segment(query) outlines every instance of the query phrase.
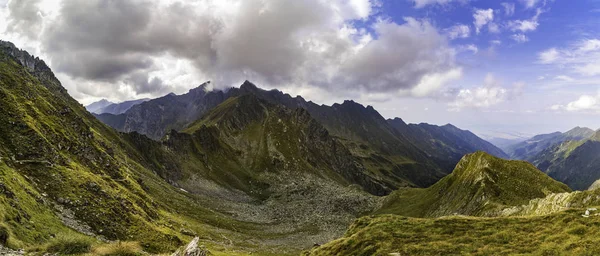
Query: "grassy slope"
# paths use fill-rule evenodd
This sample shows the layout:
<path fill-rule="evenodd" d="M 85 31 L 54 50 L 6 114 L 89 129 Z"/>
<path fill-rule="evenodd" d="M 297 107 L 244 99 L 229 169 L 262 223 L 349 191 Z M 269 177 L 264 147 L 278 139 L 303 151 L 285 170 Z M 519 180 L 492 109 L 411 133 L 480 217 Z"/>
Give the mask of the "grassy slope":
<path fill-rule="evenodd" d="M 316 248 L 306 253 L 312 255 L 389 255 L 394 252 L 400 255 L 556 255 L 600 255 L 600 217 L 581 218 L 584 209 L 572 209 L 567 211 L 544 216 L 524 217 L 487 218 L 465 217 L 453 217 L 433 219 L 410 218 L 394 215 L 387 215 L 364 217 L 357 220 L 343 237 L 327 244 Z"/>
<path fill-rule="evenodd" d="M 453 173 L 444 178 L 429 188 L 423 189 L 401 189 L 388 196 L 377 213 L 391 213 L 415 217 L 433 217 L 457 214 L 464 215 L 480 216 L 493 215 L 503 208 L 525 204 L 530 200 L 536 198 L 542 198 L 551 193 L 565 192 L 570 191 L 566 185 L 555 181 L 528 163 L 520 161 L 510 161 L 497 158 L 482 152 L 478 152 L 466 156 L 458 163 Z"/>
<path fill-rule="evenodd" d="M 392 212 L 411 217 L 384 214 L 360 218 L 350 228 L 343 237 L 306 252 L 311 255 L 388 255 L 393 252 L 402 255 L 557 255 L 597 255 L 600 251 L 598 235 L 600 235 L 600 217 L 592 216 L 585 218 L 581 216 L 586 209 L 600 204 L 600 190 L 550 193 L 550 191 L 568 191 L 565 185 L 554 181 L 525 162 L 500 160 L 480 153 L 464 157 L 468 162 L 460 164 L 449 179 L 464 181 L 458 183 L 466 189 L 478 192 L 465 194 L 484 195 L 481 183 L 465 183 L 465 174 L 467 180 L 481 180 L 481 174 L 494 176 L 488 171 L 495 168 L 508 175 L 494 177 L 498 188 L 503 188 L 514 193 L 502 196 L 502 190 L 490 190 L 498 192 L 495 198 L 485 197 L 492 202 L 483 202 L 474 197 L 454 197 L 456 193 L 445 190 L 410 189 L 390 195 L 386 205 L 379 212 Z M 440 209 L 444 209 L 444 202 L 437 199 L 453 202 L 452 209 L 471 216 L 458 216 L 434 218 L 412 218 L 416 216 L 442 216 Z M 474 217 L 478 215 L 492 215 L 500 217 Z M 537 197 L 530 200 L 525 198 L 538 193 Z M 449 214 L 453 212 L 441 211 Z"/>

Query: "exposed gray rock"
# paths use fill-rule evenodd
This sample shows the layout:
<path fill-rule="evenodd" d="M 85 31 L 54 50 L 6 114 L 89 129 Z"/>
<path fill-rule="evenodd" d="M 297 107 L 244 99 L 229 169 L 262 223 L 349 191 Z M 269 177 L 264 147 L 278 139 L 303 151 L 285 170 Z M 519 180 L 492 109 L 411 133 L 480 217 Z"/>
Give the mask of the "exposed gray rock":
<path fill-rule="evenodd" d="M 0 245 L 0 255 L 9 256 L 18 256 L 23 255 L 25 254 L 24 250 L 18 250 L 18 251 L 10 249 L 11 248 L 2 247 L 4 246 Z"/>
<path fill-rule="evenodd" d="M 172 256 L 207 256 L 212 254 L 202 245 L 199 245 L 199 237 L 195 237 L 185 248 L 177 250 L 176 252 L 171 255 Z"/>

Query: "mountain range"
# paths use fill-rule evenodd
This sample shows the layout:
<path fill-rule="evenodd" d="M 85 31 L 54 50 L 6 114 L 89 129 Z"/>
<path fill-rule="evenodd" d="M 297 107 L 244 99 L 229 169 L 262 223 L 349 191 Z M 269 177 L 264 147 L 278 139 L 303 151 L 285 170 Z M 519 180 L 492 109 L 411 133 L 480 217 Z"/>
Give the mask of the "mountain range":
<path fill-rule="evenodd" d="M 147 98 L 142 99 L 132 100 L 118 103 L 113 103 L 108 101 L 104 99 L 93 103 L 87 106 L 86 105 L 86 109 L 92 113 L 99 115 L 102 114 L 110 114 L 117 115 L 121 114 L 125 112 L 134 106 L 142 103 L 151 99 Z"/>
<path fill-rule="evenodd" d="M 386 120 L 372 107 L 349 101 L 329 106 L 317 104 L 276 90 L 266 91 L 247 81 L 238 88 L 208 91 L 206 83 L 182 95 L 173 94 L 135 104 L 121 114 L 92 114 L 89 110 L 106 108 L 106 102 L 85 108 L 70 96 L 45 62 L 8 42 L 0 41 L 0 253 L 6 247 L 17 252 L 20 248 L 32 253 L 114 255 L 127 246 L 127 255 L 172 253 L 195 237 L 209 250 L 218 255 L 297 255 L 301 253 L 318 255 L 459 254 L 516 254 L 543 254 L 557 250 L 570 254 L 597 251 L 599 229 L 596 218 L 579 217 L 584 208 L 600 204 L 597 190 L 571 192 L 573 186 L 596 175 L 590 167 L 588 176 L 568 168 L 572 163 L 594 165 L 598 134 L 582 140 L 586 129 L 542 145 L 573 143 L 568 150 L 554 150 L 552 162 L 546 170 L 550 177 L 527 162 L 504 159 L 510 155 L 470 132 L 451 125 L 407 124 L 400 118 Z M 545 152 L 541 143 L 529 152 Z"/>
<path fill-rule="evenodd" d="M 500 157 L 508 157 L 501 150 L 468 131 L 461 130 L 451 125 L 439 126 L 425 124 L 407 125 L 400 119 L 386 120 L 371 106 L 366 107 L 353 101 L 348 101 L 330 106 L 316 104 L 305 100 L 301 96 L 294 97 L 277 90 L 266 91 L 259 88 L 248 80 L 238 88 L 231 88 L 226 91 L 217 90 L 207 91 L 208 82 L 182 95 L 172 94 L 137 105 L 120 115 L 103 114 L 96 116 L 103 122 L 122 132 L 138 132 L 158 141 L 171 129 L 181 131 L 215 107 L 233 97 L 250 94 L 265 101 L 292 109 L 304 109 L 330 132 L 332 136 L 350 150 L 371 175 L 383 177 L 381 191 L 377 194 L 386 194 L 399 187 L 424 187 L 432 184 L 451 171 L 460 158 L 465 154 L 482 150 Z"/>
<path fill-rule="evenodd" d="M 547 148 L 566 141 L 578 141 L 586 139 L 594 135 L 595 131 L 589 128 L 583 127 L 576 127 L 564 133 L 558 132 L 554 132 L 554 133 L 537 135 L 524 141 L 508 147 L 507 152 L 512 159 L 525 160 L 529 161 L 539 153 Z"/>
<path fill-rule="evenodd" d="M 597 131 L 583 127 L 576 127 L 564 133 L 559 132 L 537 135 L 525 141 L 509 146 L 507 152 L 512 159 L 526 160 L 555 179 L 568 185 L 571 189 L 578 190 L 587 190 L 596 180 L 600 179 L 600 172 L 597 166 L 600 162 L 598 140 L 599 136 Z"/>

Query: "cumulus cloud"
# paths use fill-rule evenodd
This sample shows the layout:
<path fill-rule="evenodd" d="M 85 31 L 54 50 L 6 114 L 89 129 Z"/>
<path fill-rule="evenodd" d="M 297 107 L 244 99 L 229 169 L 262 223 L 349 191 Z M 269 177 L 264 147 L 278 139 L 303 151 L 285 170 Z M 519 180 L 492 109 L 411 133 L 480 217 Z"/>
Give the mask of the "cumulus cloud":
<path fill-rule="evenodd" d="M 600 94 L 594 96 L 592 95 L 584 95 L 580 96 L 577 100 L 570 102 L 564 105 L 558 104 L 550 107 L 551 110 L 559 111 L 578 112 L 600 112 Z"/>
<path fill-rule="evenodd" d="M 479 34 L 481 29 L 482 28 L 486 25 L 491 23 L 493 21 L 494 17 L 494 11 L 491 9 L 475 9 L 473 14 L 475 29 L 476 27 L 476 33 Z"/>
<path fill-rule="evenodd" d="M 436 93 L 440 94 L 445 92 L 439 90 L 443 87 L 443 86 L 451 82 L 462 78 L 463 72 L 462 68 L 455 68 L 443 73 L 434 73 L 423 76 L 417 85 L 409 91 L 400 91 L 400 94 L 410 95 L 416 97 L 423 97 L 431 95 Z M 438 97 L 444 95 L 437 95 Z"/>
<path fill-rule="evenodd" d="M 483 85 L 478 87 L 461 89 L 457 91 L 454 101 L 448 104 L 450 111 L 459 111 L 466 108 L 488 108 L 514 98 L 520 95 L 522 92 L 524 85 L 523 83 L 515 83 L 512 88 L 505 88 L 498 79 L 495 78 L 492 74 L 488 74 L 485 79 Z"/>
<path fill-rule="evenodd" d="M 446 29 L 445 31 L 449 38 L 451 39 L 464 38 L 468 38 L 470 35 L 470 27 L 467 25 L 462 24 L 458 24 Z"/>
<path fill-rule="evenodd" d="M 509 21 L 509 27 L 510 27 L 512 31 L 520 31 L 522 32 L 535 31 L 539 25 L 539 23 L 535 20 L 517 20 L 513 21 Z"/>
<path fill-rule="evenodd" d="M 539 24 L 538 20 L 540 15 L 543 13 L 542 9 L 538 8 L 535 15 L 531 18 L 527 20 L 516 20 L 510 21 L 508 22 L 508 26 L 512 31 L 516 31 L 525 32 L 535 31 L 539 25 Z"/>
<path fill-rule="evenodd" d="M 375 93 L 406 92 L 430 80 L 443 81 L 452 79 L 431 79 L 431 77 L 455 77 L 459 68 L 454 62 L 455 50 L 447 43 L 447 37 L 428 21 L 409 18 L 399 22 L 381 19 L 375 22 L 369 31 L 352 25 L 357 21 L 371 18 L 377 5 L 377 0 L 317 0 L 295 1 L 263 0 L 199 0 L 195 1 L 101 0 L 63 0 L 56 3 L 56 15 L 43 16 L 38 0 L 30 1 L 11 1 L 9 22 L 13 25 L 9 33 L 22 34 L 32 31 L 31 27 L 40 26 L 39 34 L 25 35 L 39 43 L 39 49 L 49 60 L 54 70 L 69 77 L 68 82 L 82 95 L 106 97 L 118 94 L 117 98 L 135 97 L 142 94 L 153 96 L 170 91 L 180 92 L 192 86 L 191 80 L 213 80 L 216 87 L 228 87 L 246 79 L 254 80 L 266 86 L 277 87 L 300 84 L 330 91 L 347 90 L 369 90 Z M 110 89 L 83 89 L 76 84 L 106 87 Z M 425 6 L 430 1 L 415 1 L 416 6 Z M 465 33 L 461 31 L 455 36 L 462 37 Z M 432 1 L 438 3 L 445 3 L 450 1 Z"/>
<path fill-rule="evenodd" d="M 418 84 L 424 76 L 434 74 L 446 72 L 454 68 L 454 50 L 447 47 L 445 38 L 428 22 L 407 18 L 405 24 L 401 25 L 386 21 L 381 21 L 373 26 L 379 36 L 378 40 L 372 41 L 343 61 L 341 67 L 342 76 L 336 77 L 336 84 L 343 84 L 347 87 L 356 87 L 367 88 L 371 90 L 393 90 L 411 88 Z"/>

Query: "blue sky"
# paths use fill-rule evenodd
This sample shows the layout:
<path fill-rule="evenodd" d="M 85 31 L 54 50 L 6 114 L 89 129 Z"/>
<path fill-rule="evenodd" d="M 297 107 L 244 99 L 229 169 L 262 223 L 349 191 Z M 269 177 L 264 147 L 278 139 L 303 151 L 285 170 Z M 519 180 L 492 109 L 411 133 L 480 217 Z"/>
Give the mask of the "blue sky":
<path fill-rule="evenodd" d="M 551 48 L 570 48 L 582 41 L 600 38 L 600 1 L 538 1 L 529 7 L 526 1 L 485 1 L 451 2 L 444 4 L 431 4 L 416 9 L 414 2 L 404 1 L 382 1 L 381 14 L 397 21 L 407 16 L 429 19 L 440 31 L 458 25 L 467 25 L 471 33 L 467 36 L 449 41 L 456 49 L 466 45 L 474 45 L 479 53 L 465 52 L 458 55 L 457 60 L 466 69 L 463 78 L 455 82 L 455 86 L 469 88 L 481 86 L 482 82 L 489 73 L 507 87 L 515 83 L 524 83 L 522 91 L 519 95 L 488 108 L 463 109 L 459 112 L 448 112 L 445 102 L 409 99 L 403 104 L 383 104 L 389 106 L 382 111 L 387 115 L 397 114 L 412 122 L 453 123 L 481 133 L 489 134 L 495 131 L 518 131 L 530 134 L 559 130 L 564 131 L 578 125 L 595 129 L 600 128 L 600 119 L 595 105 L 588 108 L 575 110 L 551 110 L 554 105 L 567 105 L 578 100 L 583 95 L 588 95 L 596 98 L 600 87 L 600 80 L 593 76 L 588 76 L 570 72 L 568 65 L 548 65 L 540 63 L 539 54 Z M 500 26 L 499 32 L 491 32 L 482 27 L 480 34 L 476 34 L 473 14 L 478 10 L 488 10 L 493 9 L 493 22 Z M 535 28 L 524 31 L 510 28 L 510 23 L 516 21 L 530 21 L 540 12 Z M 526 42 L 516 41 L 512 36 L 522 34 L 527 38 Z M 417 111 L 423 105 L 428 111 Z M 401 108 L 406 108 L 406 113 L 398 112 Z M 507 10 L 504 6 L 511 6 L 515 8 Z M 500 41 L 495 45 L 492 41 Z"/>
<path fill-rule="evenodd" d="M 487 1 L 477 0 L 307 0 L 300 1 L 262 0 L 157 0 L 87 1 L 65 0 L 0 0 L 0 39 L 9 40 L 46 60 L 73 97 L 85 104 L 104 98 L 114 101 L 160 96 L 171 92 L 184 93 L 209 79 L 216 90 L 238 85 L 247 79 L 266 89 L 276 88 L 318 103 L 331 104 L 348 99 L 374 106 L 385 117 L 399 117 L 414 123 L 452 124 L 488 137 L 517 132 L 529 135 L 557 131 L 565 131 L 576 126 L 600 127 L 600 1 L 528 0 Z"/>

